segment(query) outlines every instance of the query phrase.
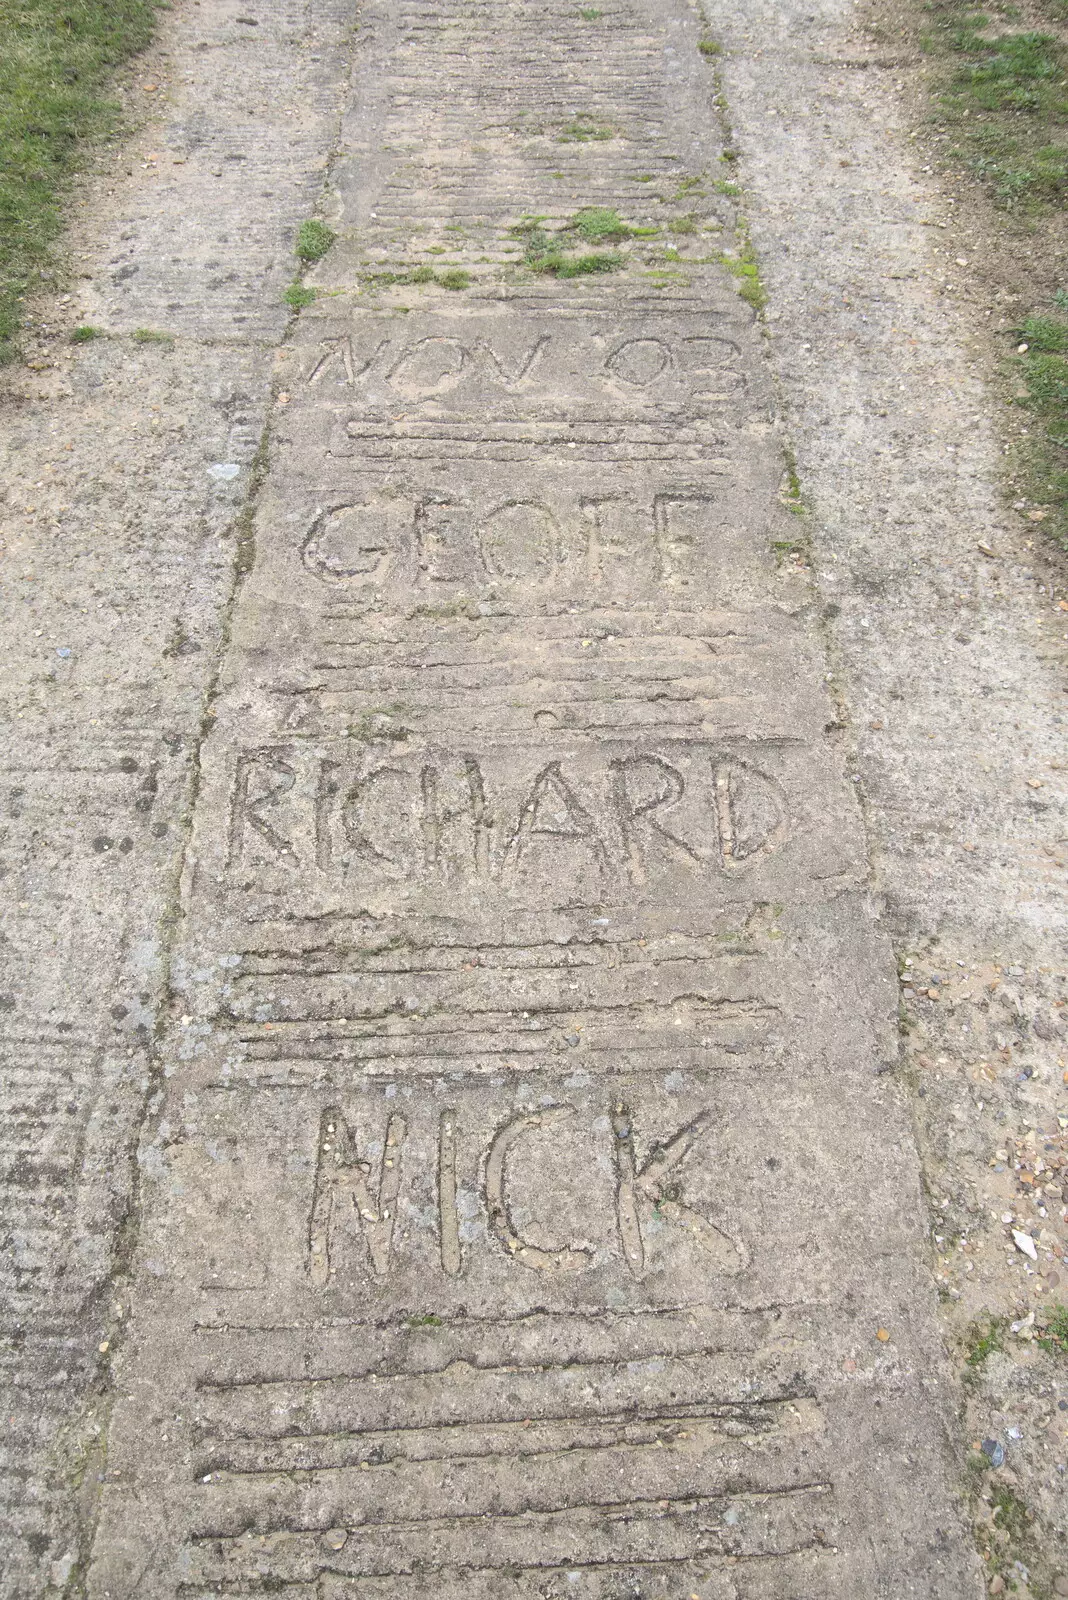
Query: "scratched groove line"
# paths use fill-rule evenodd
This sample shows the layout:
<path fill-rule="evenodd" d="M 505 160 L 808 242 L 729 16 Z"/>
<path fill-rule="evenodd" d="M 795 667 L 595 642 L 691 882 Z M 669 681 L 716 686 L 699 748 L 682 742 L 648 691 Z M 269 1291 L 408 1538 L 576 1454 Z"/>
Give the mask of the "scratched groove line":
<path fill-rule="evenodd" d="M 729 1490 L 706 1496 L 692 1494 L 677 1496 L 654 1495 L 644 1498 L 591 1500 L 557 1509 L 529 1510 L 496 1514 L 496 1519 L 503 1526 L 522 1519 L 535 1523 L 554 1517 L 593 1511 L 623 1517 L 637 1516 L 649 1508 L 678 1507 L 690 1511 L 712 1509 L 725 1501 L 748 1501 L 762 1505 L 830 1494 L 833 1486 L 828 1480 L 815 1480 L 776 1490 L 742 1490 L 736 1493 Z M 481 1522 L 486 1512 L 458 1512 L 450 1515 L 424 1518 L 367 1520 L 361 1526 L 382 1533 L 401 1534 L 409 1532 L 447 1531 L 451 1526 Z M 226 1536 L 213 1531 L 197 1530 L 191 1534 L 191 1544 L 225 1543 Z M 319 1532 L 319 1527 L 293 1526 L 289 1531 L 295 1534 Z"/>
<path fill-rule="evenodd" d="M 716 1562 L 725 1555 L 723 1551 L 702 1548 L 689 1555 L 646 1557 L 635 1555 L 617 1560 L 585 1560 L 580 1557 L 560 1564 L 547 1560 L 539 1565 L 507 1561 L 497 1565 L 482 1565 L 473 1560 L 453 1565 L 413 1564 L 407 1571 L 368 1578 L 324 1561 L 320 1568 L 322 1576 L 311 1580 L 289 1579 L 287 1590 L 302 1589 L 322 1593 L 323 1580 L 354 1578 L 361 1592 L 372 1593 L 374 1585 L 391 1584 L 394 1577 L 416 1576 L 437 1581 L 450 1578 L 458 1584 L 468 1584 L 472 1577 L 502 1572 L 541 1577 L 554 1574 L 568 1579 L 572 1573 L 625 1574 L 635 1571 L 654 1573 L 665 1570 L 693 1568 L 702 1562 Z M 786 1561 L 795 1556 L 816 1556 L 822 1561 L 835 1557 L 837 1550 L 828 1546 L 825 1539 L 818 1534 L 806 1541 L 782 1547 L 769 1556 L 763 1553 L 729 1553 L 730 1567 L 756 1566 L 769 1560 Z M 185 1600 L 211 1600 L 211 1596 L 263 1594 L 264 1586 L 243 1579 L 231 1582 L 221 1579 L 212 1581 L 210 1588 L 183 1579 L 175 1592 Z"/>

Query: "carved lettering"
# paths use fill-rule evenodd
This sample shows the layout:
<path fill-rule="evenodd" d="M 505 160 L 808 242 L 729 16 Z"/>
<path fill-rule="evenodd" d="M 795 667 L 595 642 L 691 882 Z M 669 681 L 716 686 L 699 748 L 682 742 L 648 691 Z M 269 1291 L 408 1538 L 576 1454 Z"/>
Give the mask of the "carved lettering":
<path fill-rule="evenodd" d="M 296 770 L 275 751 L 266 750 L 238 757 L 230 821 L 228 865 L 235 866 L 243 862 L 249 831 L 266 844 L 275 857 L 290 864 L 297 864 L 298 857 L 291 840 L 281 830 L 279 818 L 268 815 L 295 786 Z"/>
<path fill-rule="evenodd" d="M 643 388 L 651 384 L 674 364 L 673 352 L 668 344 L 658 338 L 644 337 L 627 339 L 616 345 L 606 358 L 604 365 L 608 371 L 631 386 Z"/>
<path fill-rule="evenodd" d="M 550 336 L 546 334 L 538 337 L 528 351 L 521 354 L 515 366 L 510 371 L 488 342 L 480 340 L 475 348 L 486 358 L 487 363 L 495 371 L 500 382 L 507 388 L 514 388 L 532 373 L 550 342 Z"/>
<path fill-rule="evenodd" d="M 620 1102 L 613 1108 L 612 1123 L 615 1142 L 617 1186 L 616 1209 L 621 1247 L 631 1274 L 639 1278 L 644 1274 L 646 1257 L 641 1217 L 644 1208 L 658 1219 L 675 1223 L 697 1242 L 721 1272 L 735 1274 L 749 1263 L 744 1246 L 682 1200 L 680 1183 L 673 1176 L 699 1137 L 706 1131 L 712 1120 L 712 1112 L 701 1113 L 663 1145 L 654 1146 L 643 1168 L 636 1166 L 632 1121 L 628 1108 Z"/>
<path fill-rule="evenodd" d="M 487 807 L 483 775 L 478 761 L 471 754 L 464 757 L 464 765 L 470 799 L 473 828 L 474 852 L 474 872 L 478 878 L 487 878 L 491 873 L 491 834 L 493 818 Z"/>
<path fill-rule="evenodd" d="M 357 1237 L 363 1241 L 365 1262 L 375 1277 L 385 1276 L 390 1266 L 397 1200 L 400 1191 L 402 1154 L 407 1132 L 404 1120 L 396 1115 L 389 1118 L 379 1158 L 372 1173 L 372 1162 L 362 1158 L 340 1108 L 326 1109 L 321 1118 L 314 1193 L 309 1230 L 309 1274 L 314 1285 L 325 1286 L 343 1258 L 342 1240 Z"/>
<path fill-rule="evenodd" d="M 469 359 L 470 353 L 460 340 L 446 336 L 430 336 L 417 341 L 406 349 L 389 369 L 386 375 L 396 388 L 414 396 L 440 393 L 455 386 Z"/>
<path fill-rule="evenodd" d="M 713 1129 L 714 1112 L 703 1110 L 668 1138 L 648 1146 L 644 1161 L 638 1159 L 631 1108 L 620 1100 L 609 1106 L 614 1172 L 601 1164 L 605 1121 L 592 1105 L 576 1128 L 577 1107 L 560 1102 L 508 1114 L 485 1148 L 482 1182 L 487 1237 L 522 1269 L 553 1274 L 584 1271 L 619 1251 L 630 1275 L 640 1280 L 659 1263 L 662 1268 L 681 1245 L 695 1245 L 709 1271 L 735 1276 L 750 1264 L 746 1246 L 686 1195 L 686 1159 Z M 382 1280 L 392 1268 L 396 1219 L 403 1190 L 409 1190 L 408 1219 L 425 1214 L 425 1180 L 409 1153 L 413 1140 L 404 1118 L 393 1113 L 387 1117 L 383 1136 L 361 1144 L 341 1108 L 335 1105 L 321 1113 L 316 1168 L 307 1237 L 307 1264 L 311 1282 L 320 1288 L 365 1274 Z M 455 1279 L 465 1271 L 459 1207 L 461 1130 L 455 1107 L 434 1114 L 415 1143 L 426 1137 L 436 1148 L 437 1251 L 443 1276 Z M 578 1161 L 588 1140 L 587 1172 L 598 1175 L 606 1205 L 592 1204 L 603 1230 L 601 1246 L 552 1235 L 567 1228 L 566 1173 L 557 1185 L 547 1175 L 564 1148 Z M 521 1211 L 533 1195 L 548 1238 L 534 1235 L 534 1224 Z M 579 1141 L 558 1142 L 566 1124 Z M 708 1153 L 697 1170 L 707 1176 Z"/>
<path fill-rule="evenodd" d="M 717 762 L 714 767 L 715 798 L 722 864 L 727 867 L 739 865 L 754 855 L 772 850 L 786 836 L 788 817 L 786 797 L 780 784 L 772 777 L 747 763 L 735 760 Z"/>
<path fill-rule="evenodd" d="M 559 566 L 561 558 L 560 531 L 555 517 L 548 507 L 536 500 L 509 500 L 489 512 L 483 519 L 481 529 L 481 553 L 487 568 L 496 576 L 532 581 L 545 580 Z"/>
<path fill-rule="evenodd" d="M 430 581 L 445 582 L 469 582 L 485 575 L 485 569 L 478 546 L 475 528 L 470 508 L 447 499 L 427 496 L 416 505 L 414 521 L 418 564 L 421 573 Z"/>
<path fill-rule="evenodd" d="M 507 1199 L 506 1166 L 509 1153 L 521 1136 L 533 1130 L 555 1125 L 574 1114 L 571 1106 L 556 1105 L 537 1112 L 517 1116 L 504 1125 L 495 1136 L 487 1157 L 485 1180 L 486 1203 L 490 1230 L 514 1259 L 532 1270 L 567 1271 L 579 1270 L 589 1265 L 593 1253 L 585 1247 L 565 1246 L 549 1249 L 534 1245 L 520 1237 L 513 1223 Z"/>
<path fill-rule="evenodd" d="M 508 846 L 506 864 L 518 866 L 523 854 L 533 839 L 542 838 L 580 841 L 586 844 L 600 866 L 608 868 L 608 854 L 591 814 L 562 774 L 560 761 L 553 761 L 539 771 L 521 808 L 517 824 Z"/>
<path fill-rule="evenodd" d="M 667 579 L 690 574 L 702 542 L 707 544 L 705 510 L 716 503 L 712 496 L 698 493 L 670 494 L 656 495 L 654 502 L 654 534 L 661 579 Z"/>
<path fill-rule="evenodd" d="M 305 568 L 316 576 L 331 582 L 360 583 L 381 583 L 386 578 L 394 552 L 395 536 L 391 528 L 387 508 L 369 503 L 349 503 L 321 512 L 316 518 L 301 547 L 301 558 Z"/>
<path fill-rule="evenodd" d="M 685 783 L 681 773 L 660 757 L 641 755 L 615 760 L 611 763 L 611 790 L 623 844 L 625 861 L 632 883 L 643 884 L 646 880 L 646 843 L 650 834 L 666 844 L 674 853 L 695 861 L 701 860 L 698 852 L 679 836 L 669 830 L 662 819 L 654 815 L 658 811 L 676 806 L 685 793 Z"/>
<path fill-rule="evenodd" d="M 452 758 L 401 753 L 412 733 L 381 713 L 381 729 L 367 713 L 368 728 L 348 759 L 305 759 L 298 750 L 267 749 L 238 757 L 230 821 L 228 865 L 300 866 L 309 857 L 321 873 L 345 872 L 352 862 L 394 878 L 419 871 L 455 880 L 508 881 L 540 850 L 543 863 L 581 874 L 593 869 L 602 884 L 620 880 L 641 888 L 667 871 L 734 872 L 782 847 L 790 835 L 789 804 L 780 780 L 751 763 L 694 743 L 674 746 L 670 757 L 649 750 L 593 760 L 548 760 L 533 774 L 500 752 Z M 387 741 L 392 759 L 383 760 Z"/>
<path fill-rule="evenodd" d="M 396 863 L 397 857 L 374 842 L 371 830 L 377 818 L 379 825 L 375 830 L 385 843 L 393 843 L 397 836 L 396 819 L 399 803 L 407 814 L 404 805 L 410 781 L 409 775 L 400 768 L 381 766 L 364 775 L 350 786 L 340 809 L 340 820 L 346 842 L 357 859 L 373 863 Z M 393 792 L 380 793 L 382 785 L 388 785 Z"/>
<path fill-rule="evenodd" d="M 344 337 L 326 342 L 326 352 L 313 366 L 307 381 L 310 387 L 320 382 L 327 369 L 336 362 L 345 374 L 343 381 L 346 385 L 354 385 L 357 379 L 366 373 L 378 357 L 391 343 L 389 339 L 380 341 L 370 356 L 358 357 L 354 352 L 351 338 Z"/>

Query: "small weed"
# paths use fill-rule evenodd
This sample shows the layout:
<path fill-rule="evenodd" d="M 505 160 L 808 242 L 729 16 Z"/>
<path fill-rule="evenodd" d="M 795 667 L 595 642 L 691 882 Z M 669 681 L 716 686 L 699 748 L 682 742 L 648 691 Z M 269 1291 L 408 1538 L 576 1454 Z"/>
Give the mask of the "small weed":
<path fill-rule="evenodd" d="M 602 207 L 587 207 L 580 210 L 572 219 L 571 227 L 586 240 L 592 242 L 616 242 L 629 237 L 632 231 L 630 227 L 624 223 L 614 209 Z"/>
<path fill-rule="evenodd" d="M 579 114 L 563 127 L 557 138 L 557 142 L 595 142 L 608 141 L 615 137 L 615 130 L 609 126 L 598 124 L 590 114 Z"/>
<path fill-rule="evenodd" d="M 410 1328 L 435 1327 L 443 1326 L 443 1319 L 435 1313 L 423 1313 L 421 1314 L 412 1314 L 406 1318 L 406 1326 Z"/>
<path fill-rule="evenodd" d="M 767 293 L 760 279 L 759 270 L 752 247 L 747 240 L 743 240 L 740 250 L 736 255 L 721 253 L 715 258 L 737 281 L 739 295 L 759 314 L 767 304 Z"/>
<path fill-rule="evenodd" d="M 784 481 L 780 491 L 780 499 L 785 508 L 793 514 L 800 515 L 804 512 L 800 479 L 798 473 L 795 452 L 787 445 L 784 450 L 785 462 Z"/>
<path fill-rule="evenodd" d="M 1006 1485 L 998 1485 L 993 1488 L 991 1498 L 1000 1529 L 1007 1535 L 1012 1545 L 1019 1546 L 1028 1536 L 1033 1515 L 1027 1505 L 1013 1489 Z"/>
<path fill-rule="evenodd" d="M 1002 1351 L 1004 1347 L 1004 1335 L 1007 1322 L 1006 1318 L 992 1318 L 984 1322 L 975 1322 L 969 1328 L 963 1353 L 965 1364 L 974 1369 L 982 1366 L 990 1355 Z"/>
<path fill-rule="evenodd" d="M 421 266 L 411 270 L 402 281 L 412 284 L 428 283 L 435 281 L 435 272 L 430 266 Z"/>
<path fill-rule="evenodd" d="M 302 284 L 298 281 L 294 281 L 285 290 L 282 297 L 285 303 L 298 310 L 311 305 L 316 300 L 317 295 L 315 290 Z"/>
<path fill-rule="evenodd" d="M 131 337 L 134 342 L 140 344 L 149 344 L 172 345 L 175 337 L 169 333 L 157 330 L 145 328 L 138 328 L 132 332 Z"/>
<path fill-rule="evenodd" d="M 637 175 L 630 175 L 628 181 L 645 184 L 650 183 L 655 181 L 655 175 L 651 174 L 641 174 Z"/>
<path fill-rule="evenodd" d="M 308 219 L 300 224 L 295 247 L 295 253 L 300 260 L 309 263 L 316 262 L 325 256 L 336 238 L 336 233 L 318 219 Z"/>
<path fill-rule="evenodd" d="M 680 178 L 674 198 L 677 203 L 693 194 L 703 193 L 704 175 L 688 175 Z"/>
<path fill-rule="evenodd" d="M 733 181 L 722 179 L 716 179 L 713 184 L 714 192 L 733 198 L 738 198 L 742 193 L 742 187 Z"/>
<path fill-rule="evenodd" d="M 472 280 L 468 272 L 459 268 L 450 268 L 438 274 L 436 280 L 441 287 L 451 291 L 459 291 L 468 288 Z"/>
<path fill-rule="evenodd" d="M 527 261 L 535 271 L 564 279 L 616 271 L 624 265 L 624 258 L 620 252 L 591 252 L 578 256 L 570 256 L 559 250 L 551 250 L 533 262 Z"/>
<path fill-rule="evenodd" d="M 670 232 L 677 235 L 689 235 L 697 233 L 697 223 L 695 214 L 691 213 L 684 216 L 672 219 L 668 225 Z"/>
<path fill-rule="evenodd" d="M 1046 1353 L 1068 1356 L 1068 1305 L 1061 1305 L 1054 1308 L 1048 1313 L 1044 1331 L 1036 1341 Z"/>
<path fill-rule="evenodd" d="M 716 40 L 710 37 L 706 37 L 699 40 L 697 48 L 700 53 L 706 57 L 716 57 L 722 53 L 722 45 Z"/>
<path fill-rule="evenodd" d="M 71 343 L 82 343 L 106 337 L 104 330 L 90 325 L 82 325 L 73 329 L 70 334 Z"/>
<path fill-rule="evenodd" d="M 580 15 L 581 19 L 588 22 L 598 20 L 602 17 L 603 13 L 600 9 L 592 7 L 585 7 L 580 10 Z"/>
<path fill-rule="evenodd" d="M 722 152 L 720 158 L 721 161 L 728 164 L 735 164 L 740 158 L 740 151 L 733 147 L 727 147 Z"/>

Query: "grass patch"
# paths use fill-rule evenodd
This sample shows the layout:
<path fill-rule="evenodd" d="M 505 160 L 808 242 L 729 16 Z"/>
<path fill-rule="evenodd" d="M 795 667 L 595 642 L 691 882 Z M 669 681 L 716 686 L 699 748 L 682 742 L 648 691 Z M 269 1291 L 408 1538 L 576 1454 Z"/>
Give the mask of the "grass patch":
<path fill-rule="evenodd" d="M 49 273 L 53 245 L 62 223 L 61 198 L 93 143 L 113 134 L 119 129 L 119 107 L 104 94 L 110 76 L 120 64 L 146 46 L 152 35 L 157 7 L 154 0 L 4 0 L 0 7 L 0 361 L 13 359 L 23 295 Z"/>
<path fill-rule="evenodd" d="M 317 262 L 326 255 L 336 238 L 334 231 L 317 219 L 308 219 L 300 224 L 294 249 L 295 253 L 300 260 L 307 263 Z"/>
<path fill-rule="evenodd" d="M 451 291 L 458 291 L 466 289 L 471 284 L 471 275 L 466 271 L 459 268 L 450 268 L 436 275 L 436 281 L 442 287 Z"/>
<path fill-rule="evenodd" d="M 106 336 L 104 330 L 90 325 L 81 325 L 71 330 L 70 339 L 72 343 L 86 343 Z"/>
<path fill-rule="evenodd" d="M 313 288 L 307 287 L 298 281 L 294 281 L 285 290 L 282 297 L 285 303 L 294 309 L 299 310 L 311 305 L 318 296 Z"/>
<path fill-rule="evenodd" d="M 1068 1357 L 1068 1305 L 1060 1305 L 1047 1312 L 1044 1330 L 1036 1341 L 1046 1353 Z"/>
<path fill-rule="evenodd" d="M 579 210 L 572 220 L 571 227 L 587 241 L 620 241 L 630 236 L 632 230 L 622 220 L 614 209 L 602 207 L 587 207 Z"/>
<path fill-rule="evenodd" d="M 585 251 L 578 255 L 571 253 L 590 240 L 625 238 L 638 231 L 623 223 L 616 212 L 607 208 L 585 208 L 577 213 L 569 225 L 550 236 L 541 225 L 543 219 L 536 217 L 525 219 L 511 228 L 512 235 L 525 240 L 524 265 L 531 271 L 564 279 L 617 271 L 625 265 L 625 258 L 620 251 Z"/>
<path fill-rule="evenodd" d="M 710 37 L 706 37 L 699 40 L 697 47 L 699 52 L 706 57 L 716 57 L 722 53 L 722 46 L 718 41 Z"/>
<path fill-rule="evenodd" d="M 946 65 L 938 100 L 938 119 L 951 127 L 954 145 L 947 155 L 967 169 L 999 208 L 1027 215 L 1041 214 L 1062 205 L 1068 196 L 1068 50 L 1056 35 L 1038 30 L 1001 32 L 986 14 L 955 0 L 936 0 L 928 6 L 929 25 L 919 41 L 926 52 L 942 56 Z"/>
<path fill-rule="evenodd" d="M 361 281 L 377 287 L 388 287 L 396 285 L 427 285 L 432 283 L 448 290 L 459 291 L 468 288 L 472 280 L 470 274 L 463 268 L 449 268 L 438 272 L 426 264 L 403 271 L 385 271 L 361 274 Z"/>
<path fill-rule="evenodd" d="M 615 137 L 615 131 L 612 127 L 598 123 L 591 114 L 580 113 L 569 122 L 563 126 L 557 138 L 557 142 L 598 142 L 610 140 Z"/>
<path fill-rule="evenodd" d="M 735 254 L 720 253 L 714 259 L 736 279 L 739 296 L 759 314 L 767 304 L 768 296 L 760 277 L 759 268 L 752 246 L 746 237 Z"/>
<path fill-rule="evenodd" d="M 146 328 L 139 328 L 132 331 L 131 338 L 135 343 L 143 345 L 153 344 L 172 345 L 174 341 L 174 335 L 163 331 Z"/>
<path fill-rule="evenodd" d="M 579 14 L 582 20 L 589 22 L 598 20 L 602 17 L 603 13 L 600 9 L 592 7 L 585 7 L 581 9 Z"/>
<path fill-rule="evenodd" d="M 1068 551 L 1068 319 L 1041 312 L 1024 319 L 1011 336 L 1020 343 L 1008 366 L 1018 384 L 1014 391 L 1014 404 L 1028 414 L 1026 432 L 1016 436 L 1013 463 L 1016 483 L 1037 510 L 1046 512 L 1040 519 L 1046 532 L 1064 549 Z"/>
<path fill-rule="evenodd" d="M 959 218 L 966 217 L 976 235 L 972 252 L 997 300 L 1021 307 L 1012 327 L 1000 330 L 1011 339 L 997 373 L 1005 417 L 1004 486 L 1007 496 L 1062 550 L 1068 551 L 1068 323 L 1068 292 L 1051 280 L 1062 249 L 1063 214 L 1068 197 L 1068 45 L 1064 37 L 1068 0 L 1034 0 L 1025 18 L 1009 0 L 994 0 L 987 11 L 961 0 L 926 0 L 917 10 L 910 37 L 930 56 L 929 155 L 952 183 Z"/>
<path fill-rule="evenodd" d="M 990 1355 L 1004 1350 L 1004 1335 L 1007 1322 L 1006 1318 L 992 1318 L 984 1322 L 975 1322 L 969 1328 L 964 1347 L 963 1354 L 965 1364 L 974 1369 L 982 1366 Z"/>

